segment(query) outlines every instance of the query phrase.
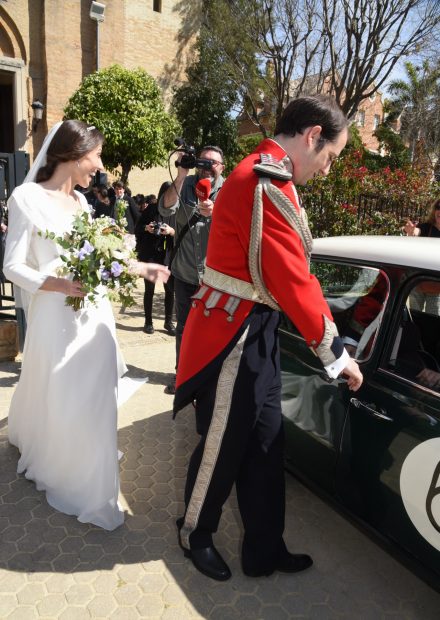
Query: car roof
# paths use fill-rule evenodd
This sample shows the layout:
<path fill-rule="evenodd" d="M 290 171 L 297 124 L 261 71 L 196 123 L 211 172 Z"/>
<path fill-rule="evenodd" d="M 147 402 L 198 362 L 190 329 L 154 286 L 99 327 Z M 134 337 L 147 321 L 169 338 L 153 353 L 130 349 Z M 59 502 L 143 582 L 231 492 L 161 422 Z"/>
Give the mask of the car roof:
<path fill-rule="evenodd" d="M 440 271 L 440 238 L 393 236 L 343 236 L 314 239 L 313 244 L 313 255 L 337 258 L 346 258 L 358 261 L 372 262 L 378 264 L 388 264 L 421 268 Z"/>

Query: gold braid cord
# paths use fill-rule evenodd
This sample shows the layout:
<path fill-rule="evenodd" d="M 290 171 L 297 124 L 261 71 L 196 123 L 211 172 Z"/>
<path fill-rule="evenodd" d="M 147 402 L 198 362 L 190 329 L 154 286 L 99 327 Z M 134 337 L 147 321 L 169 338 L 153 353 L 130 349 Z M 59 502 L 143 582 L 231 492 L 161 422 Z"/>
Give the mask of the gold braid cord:
<path fill-rule="evenodd" d="M 303 246 L 307 261 L 310 261 L 313 239 L 309 228 L 304 210 L 299 214 L 289 198 L 266 177 L 261 177 L 255 189 L 251 226 L 249 256 L 249 267 L 252 280 L 261 302 L 276 310 L 281 309 L 265 285 L 262 274 L 261 261 L 261 249 L 263 214 L 263 190 L 272 203 L 300 238 Z"/>

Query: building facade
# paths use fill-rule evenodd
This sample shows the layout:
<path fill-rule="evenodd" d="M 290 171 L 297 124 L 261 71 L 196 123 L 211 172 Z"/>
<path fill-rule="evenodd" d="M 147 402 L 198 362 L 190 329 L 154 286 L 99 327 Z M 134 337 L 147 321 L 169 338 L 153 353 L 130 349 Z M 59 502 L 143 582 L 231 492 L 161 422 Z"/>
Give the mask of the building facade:
<path fill-rule="evenodd" d="M 365 147 L 372 152 L 379 152 L 379 143 L 377 139 L 373 134 L 379 125 L 384 119 L 384 113 L 382 95 L 378 90 L 377 92 L 363 100 L 359 105 L 357 112 L 351 120 L 355 123 L 358 129 L 360 137 Z M 306 81 L 301 92 L 303 94 L 314 94 L 318 92 L 326 94 L 331 94 L 331 83 L 330 78 L 325 78 L 321 85 L 316 76 L 310 76 Z M 266 129 L 271 130 L 274 121 L 274 117 L 271 113 L 271 103 L 262 101 L 259 111 L 259 118 L 261 123 Z M 259 129 L 250 119 L 244 117 L 240 119 L 239 128 L 239 135 L 246 135 L 260 132 Z M 298 81 L 294 80 L 291 85 L 290 94 L 291 98 L 298 97 L 298 92 L 297 87 Z"/>
<path fill-rule="evenodd" d="M 0 152 L 27 151 L 33 160 L 49 128 L 63 117 L 63 110 L 69 98 L 78 87 L 84 76 L 96 70 L 98 58 L 100 69 L 117 63 L 130 70 L 141 66 L 162 86 L 165 98 L 170 96 L 172 86 L 183 80 L 189 45 L 182 44 L 180 35 L 184 20 L 177 0 L 104 0 L 104 20 L 98 23 L 90 17 L 91 0 L 0 0 Z M 156 193 L 163 181 L 169 179 L 166 169 L 134 170 L 130 173 L 130 186 L 135 193 Z M 44 105 L 42 121 L 36 123 L 33 119 L 32 103 L 38 100 Z"/>
<path fill-rule="evenodd" d="M 377 139 L 373 134 L 384 119 L 384 114 L 382 96 L 381 92 L 377 92 L 372 95 L 361 102 L 355 117 L 355 121 L 359 130 L 359 134 L 365 147 L 372 152 L 378 152 L 379 148 L 379 144 Z"/>

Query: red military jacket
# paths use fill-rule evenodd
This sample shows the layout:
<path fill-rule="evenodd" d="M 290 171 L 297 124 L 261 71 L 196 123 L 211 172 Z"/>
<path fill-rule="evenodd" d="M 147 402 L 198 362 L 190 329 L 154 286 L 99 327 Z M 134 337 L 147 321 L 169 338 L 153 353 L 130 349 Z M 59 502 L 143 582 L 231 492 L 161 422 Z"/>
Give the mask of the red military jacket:
<path fill-rule="evenodd" d="M 263 279 L 267 288 L 277 303 L 293 322 L 310 346 L 316 348 L 320 345 L 325 331 L 324 316 L 333 321 L 330 310 L 323 296 L 321 288 L 315 277 L 309 273 L 309 267 L 302 243 L 298 235 L 264 194 L 261 257 Z M 248 264 L 250 230 L 255 188 L 259 179 L 253 168 L 260 160 L 260 153 L 270 154 L 277 160 L 283 159 L 287 154 L 274 140 L 266 139 L 234 169 L 225 182 L 215 202 L 207 252 L 206 265 L 216 271 L 249 283 L 252 282 Z M 177 388 L 203 370 L 224 350 L 235 336 L 254 305 L 252 301 L 243 300 L 232 320 L 228 319 L 228 314 L 221 308 L 230 296 L 225 293 L 214 309 L 207 311 L 204 302 L 210 294 L 209 289 L 201 301 L 195 301 L 187 319 L 183 336 L 177 375 Z M 300 209 L 292 182 L 272 179 L 273 183 L 288 197 L 296 209 Z"/>

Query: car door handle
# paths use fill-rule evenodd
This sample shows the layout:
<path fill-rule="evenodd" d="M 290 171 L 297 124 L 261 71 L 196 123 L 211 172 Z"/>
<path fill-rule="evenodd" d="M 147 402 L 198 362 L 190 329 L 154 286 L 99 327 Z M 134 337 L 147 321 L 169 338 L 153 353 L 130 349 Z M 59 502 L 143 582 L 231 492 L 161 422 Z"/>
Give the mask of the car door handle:
<path fill-rule="evenodd" d="M 357 408 L 364 409 L 373 415 L 373 416 L 385 421 L 394 422 L 393 418 L 386 415 L 386 411 L 382 408 L 379 412 L 375 407 L 375 405 L 370 403 L 368 404 L 365 403 L 356 398 L 352 397 L 350 400 L 350 403 Z"/>

